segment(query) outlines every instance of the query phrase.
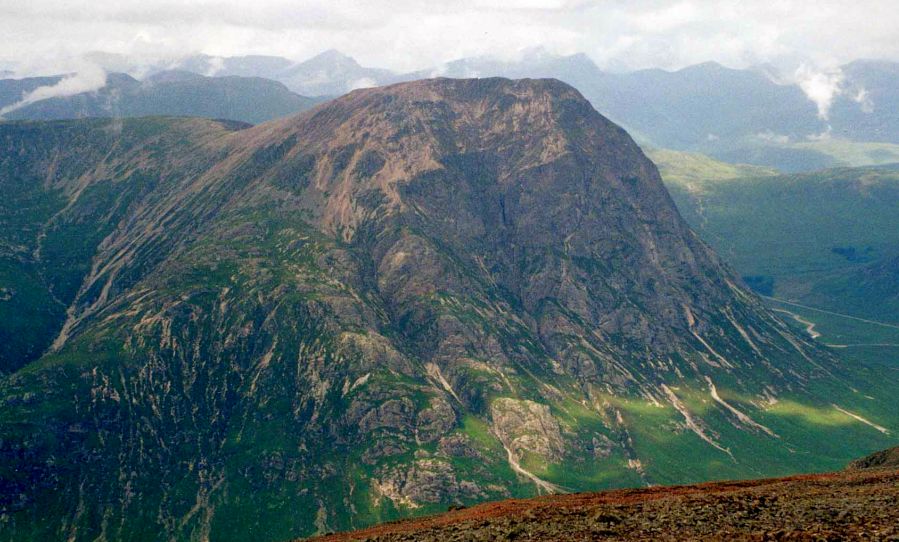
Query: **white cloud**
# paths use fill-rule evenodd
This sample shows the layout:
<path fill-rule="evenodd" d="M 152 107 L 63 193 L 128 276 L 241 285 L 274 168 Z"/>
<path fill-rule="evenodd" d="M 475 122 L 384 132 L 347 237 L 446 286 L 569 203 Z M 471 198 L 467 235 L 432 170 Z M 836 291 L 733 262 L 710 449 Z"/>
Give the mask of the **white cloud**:
<path fill-rule="evenodd" d="M 839 68 L 828 70 L 819 70 L 804 64 L 795 73 L 796 82 L 808 97 L 812 101 L 817 105 L 819 119 L 828 120 L 830 109 L 836 97 L 842 93 L 842 84 L 845 77 Z"/>
<path fill-rule="evenodd" d="M 221 71 L 224 67 L 225 59 L 222 57 L 209 57 L 209 65 L 204 75 L 208 77 L 214 76 Z"/>
<path fill-rule="evenodd" d="M 21 61 L 21 57 L 42 58 L 100 50 L 118 53 L 170 58 L 198 51 L 214 56 L 241 54 L 274 54 L 302 60 L 331 47 L 352 55 L 366 65 L 389 67 L 400 72 L 422 69 L 461 57 L 488 54 L 507 56 L 525 48 L 541 45 L 556 53 L 586 52 L 603 68 L 626 69 L 653 67 L 672 69 L 713 59 L 735 68 L 763 62 L 796 65 L 832 66 L 858 58 L 878 57 L 899 60 L 899 15 L 892 0 L 780 0 L 768 1 L 714 0 L 433 0 L 256 0 L 251 3 L 241 0 L 95 0 L 86 3 L 63 0 L 0 0 L 0 60 Z"/>
<path fill-rule="evenodd" d="M 874 104 L 868 92 L 865 88 L 857 88 L 855 94 L 850 98 L 854 101 L 860 105 L 862 111 L 869 114 L 874 112 Z"/>
<path fill-rule="evenodd" d="M 95 91 L 105 86 L 106 82 L 106 73 L 102 68 L 91 64 L 84 64 L 77 72 L 67 75 L 55 84 L 38 87 L 25 95 L 17 102 L 0 109 L 0 118 L 7 114 L 33 103 L 51 98 L 71 96 L 82 93 Z"/>
<path fill-rule="evenodd" d="M 358 89 L 369 88 L 377 86 L 378 82 L 373 79 L 369 78 L 361 78 L 350 82 L 348 90 L 350 91 Z"/>

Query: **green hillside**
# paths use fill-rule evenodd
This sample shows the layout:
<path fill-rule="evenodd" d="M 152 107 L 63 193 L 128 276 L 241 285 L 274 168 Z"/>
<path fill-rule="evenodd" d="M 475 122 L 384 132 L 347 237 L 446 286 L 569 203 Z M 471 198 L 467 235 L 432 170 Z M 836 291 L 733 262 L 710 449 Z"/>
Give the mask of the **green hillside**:
<path fill-rule="evenodd" d="M 899 163 L 899 145 L 888 142 L 871 142 L 843 139 L 829 136 L 818 139 L 782 139 L 775 135 L 768 134 L 726 143 L 711 143 L 700 149 L 718 159 L 728 162 L 743 162 L 776 169 L 787 173 L 812 171 L 830 168 L 875 166 Z"/>
<path fill-rule="evenodd" d="M 888 294 L 896 291 L 896 284 L 888 270 L 899 246 L 899 169 L 892 167 L 875 168 L 842 168 L 807 174 L 757 177 L 698 183 L 670 175 L 666 178 L 669 189 L 684 217 L 710 243 L 761 293 L 801 301 L 815 306 L 858 315 L 899 321 L 899 303 Z M 718 173 L 716 168 L 709 168 L 709 178 Z"/>

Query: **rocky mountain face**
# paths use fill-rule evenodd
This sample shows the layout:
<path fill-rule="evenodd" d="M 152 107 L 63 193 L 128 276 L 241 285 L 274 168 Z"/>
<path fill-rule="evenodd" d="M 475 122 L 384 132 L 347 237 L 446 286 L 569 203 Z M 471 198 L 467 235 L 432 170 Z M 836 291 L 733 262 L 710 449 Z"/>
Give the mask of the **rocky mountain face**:
<path fill-rule="evenodd" d="M 830 422 L 825 442 L 816 419 L 835 398 L 816 403 L 809 390 L 820 381 L 844 387 L 830 355 L 771 315 L 680 218 L 654 167 L 624 131 L 597 113 L 575 89 L 554 80 L 438 79 L 360 90 L 297 116 L 252 128 L 197 119 L 136 119 L 0 124 L 0 218 L 0 329 L 6 345 L 0 355 L 0 539 L 284 539 L 504 496 L 797 470 L 809 453 L 843 463 L 851 446 L 881 448 L 883 435 Z"/>

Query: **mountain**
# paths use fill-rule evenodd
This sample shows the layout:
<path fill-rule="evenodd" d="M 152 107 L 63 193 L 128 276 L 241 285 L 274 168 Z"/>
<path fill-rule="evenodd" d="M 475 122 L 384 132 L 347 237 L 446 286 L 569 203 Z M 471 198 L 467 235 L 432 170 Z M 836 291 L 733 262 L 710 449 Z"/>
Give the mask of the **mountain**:
<path fill-rule="evenodd" d="M 899 104 L 899 62 L 859 60 L 840 67 L 832 106 L 821 111 L 795 80 L 796 76 L 766 65 L 734 70 L 711 61 L 673 71 L 651 69 L 628 72 L 603 72 L 586 54 L 556 55 L 538 47 L 526 50 L 509 59 L 486 56 L 457 59 L 435 67 L 402 74 L 383 69 L 363 67 L 355 59 L 331 49 L 301 63 L 277 56 L 256 55 L 221 57 L 200 54 L 177 58 L 149 60 L 99 52 L 89 54 L 87 59 L 111 72 L 124 72 L 143 78 L 162 71 L 181 70 L 208 76 L 262 77 L 283 83 L 293 91 L 305 96 L 337 96 L 354 89 L 437 76 L 460 78 L 482 77 L 537 78 L 557 78 L 574 86 L 604 115 L 621 125 L 644 144 L 659 148 L 700 152 L 725 161 L 773 167 L 786 172 L 800 172 L 831 167 L 879 164 L 897 160 L 897 148 L 882 152 L 879 146 L 850 151 L 871 153 L 862 163 L 834 156 L 833 145 L 899 144 L 899 119 L 894 112 Z"/>
<path fill-rule="evenodd" d="M 561 540 L 612 540 L 616 541 L 671 540 L 802 540 L 824 539 L 855 540 L 869 538 L 874 533 L 895 533 L 899 512 L 890 503 L 899 496 L 899 474 L 894 463 L 891 470 L 876 472 L 839 472 L 774 479 L 711 483 L 699 485 L 613 491 L 491 503 L 430 517 L 375 526 L 369 529 L 314 538 L 311 542 L 382 542 L 408 540 L 420 542 L 439 542 L 445 540 L 506 540 L 519 538 L 534 542 L 555 542 Z"/>
<path fill-rule="evenodd" d="M 899 101 L 899 63 L 883 61 L 855 61 L 842 67 L 840 71 L 844 74 L 843 91 L 835 100 L 830 113 L 830 121 L 835 135 L 849 139 L 869 141 L 899 143 L 899 114 L 897 110 Z"/>
<path fill-rule="evenodd" d="M 660 146 L 688 150 L 699 150 L 763 133 L 773 133 L 799 138 L 822 132 L 826 127 L 817 117 L 817 108 L 796 85 L 778 85 L 765 75 L 752 70 L 735 70 L 710 62 L 671 72 L 660 70 L 645 70 L 615 76 L 613 92 L 605 90 L 594 97 L 596 107 L 632 127 Z"/>
<path fill-rule="evenodd" d="M 192 116 L 228 119 L 252 123 L 257 123 L 289 115 L 312 107 L 317 101 L 293 93 L 280 83 L 266 79 L 231 76 L 223 77 L 207 77 L 185 71 L 163 71 L 139 81 L 125 74 L 108 74 L 106 86 L 98 90 L 69 96 L 44 99 L 7 112 L 4 118 L 39 120 L 91 117 L 126 117 L 159 115 Z M 27 92 L 44 85 L 56 83 L 58 79 L 39 78 L 35 80 L 0 80 L 0 99 L 8 105 L 16 102 Z"/>
<path fill-rule="evenodd" d="M 387 70 L 362 67 L 354 59 L 335 50 L 328 50 L 312 58 L 288 67 L 277 74 L 277 79 L 296 92 L 312 96 L 338 96 L 357 88 L 373 87 L 400 80 L 394 73 Z"/>
<path fill-rule="evenodd" d="M 227 76 L 250 77 L 257 77 L 277 80 L 279 74 L 293 65 L 295 63 L 283 57 L 260 55 L 252 55 L 232 57 L 216 57 L 205 55 L 197 55 L 183 60 L 178 63 L 177 68 L 181 70 L 191 71 L 205 75 L 222 77 Z"/>
<path fill-rule="evenodd" d="M 773 167 L 790 173 L 840 166 L 872 165 L 899 161 L 899 120 L 894 112 L 899 104 L 899 64 L 879 61 L 857 61 L 839 68 L 843 78 L 827 119 L 821 118 L 817 107 L 797 84 L 777 81 L 784 78 L 774 70 L 762 68 L 732 69 L 713 62 L 691 66 L 675 71 L 654 69 L 620 73 L 602 71 L 584 54 L 559 56 L 538 48 L 530 50 L 511 60 L 482 57 L 462 59 L 411 75 L 417 77 L 437 74 L 452 77 L 483 77 L 488 76 L 557 78 L 579 89 L 599 111 L 623 126 L 645 144 L 657 147 L 702 152 L 725 161 Z"/>
<path fill-rule="evenodd" d="M 816 107 L 797 85 L 780 85 L 762 71 L 750 69 L 736 70 L 711 62 L 672 71 L 655 69 L 621 73 L 604 72 L 585 54 L 559 56 L 538 48 L 524 52 L 519 58 L 504 61 L 488 57 L 461 59 L 433 69 L 430 73 L 456 77 L 546 77 L 557 78 L 577 88 L 598 110 L 654 146 L 685 150 L 707 150 L 765 133 L 773 133 L 801 139 L 826 131 L 826 124 L 818 118 Z"/>
<path fill-rule="evenodd" d="M 388 70 L 363 67 L 354 59 L 336 50 L 328 50 L 302 62 L 298 62 L 278 56 L 253 55 L 229 57 L 221 57 L 199 54 L 176 58 L 147 60 L 114 54 L 98 52 L 87 54 L 88 59 L 110 72 L 123 72 L 144 78 L 162 72 L 176 70 L 212 77 L 226 77 L 230 76 L 264 78 L 285 84 L 290 90 L 306 96 L 338 96 L 357 88 L 376 86 L 404 80 L 410 80 L 419 77 L 398 75 Z"/>
<path fill-rule="evenodd" d="M 609 76 L 599 70 L 593 62 L 584 54 L 565 56 L 554 55 L 540 48 L 525 51 L 519 58 L 503 60 L 488 56 L 459 59 L 426 71 L 413 74 L 417 76 L 437 75 L 456 78 L 488 77 L 500 75 L 511 78 L 555 78 L 565 81 L 585 93 L 595 84 L 595 79 L 602 79 Z"/>
<path fill-rule="evenodd" d="M 585 54 L 557 55 L 540 48 L 531 48 L 508 60 L 487 56 L 460 59 L 416 72 L 400 74 L 384 69 L 362 67 L 355 59 L 333 49 L 299 63 L 281 57 L 257 55 L 226 57 L 199 55 L 150 61 L 105 53 L 91 53 L 88 59 L 112 72 L 126 72 L 143 77 L 174 68 L 207 76 L 260 77 L 282 82 L 291 90 L 305 96 L 337 96 L 354 89 L 437 76 L 460 78 L 501 76 L 511 78 L 557 78 L 574 86 L 603 114 L 624 127 L 642 143 L 655 147 L 703 153 L 724 161 L 772 167 L 788 172 L 802 172 L 831 167 L 871 165 L 899 161 L 899 119 L 894 112 L 899 104 L 899 64 L 885 61 L 856 61 L 838 68 L 839 81 L 831 107 L 822 112 L 795 81 L 794 74 L 784 74 L 769 65 L 735 70 L 710 61 L 674 71 L 652 69 L 629 72 L 604 72 Z M 864 154 L 864 160 L 848 160 L 837 147 L 847 146 L 852 157 Z"/>
<path fill-rule="evenodd" d="M 769 312 L 680 217 L 654 166 L 624 131 L 597 113 L 575 89 L 554 80 L 435 79 L 353 92 L 297 116 L 253 127 L 202 119 L 164 118 L 0 123 L 2 330 L 0 397 L 0 539 L 284 539 L 511 496 L 825 469 L 887 445 L 897 425 L 892 388 L 871 390 L 863 368 L 840 366 L 835 356 Z"/>
<path fill-rule="evenodd" d="M 253 55 L 223 57 L 204 54 L 195 54 L 181 57 L 157 58 L 150 59 L 100 51 L 86 53 L 85 59 L 109 72 L 118 73 L 126 73 L 142 79 L 163 71 L 187 71 L 206 76 L 223 76 L 256 77 L 271 79 L 277 79 L 277 74 L 295 63 L 290 60 L 279 56 Z"/>
<path fill-rule="evenodd" d="M 0 109 L 16 103 L 21 100 L 24 95 L 40 87 L 53 85 L 59 82 L 63 78 L 60 76 L 52 76 L 48 77 L 38 77 L 15 79 L 0 79 Z"/>

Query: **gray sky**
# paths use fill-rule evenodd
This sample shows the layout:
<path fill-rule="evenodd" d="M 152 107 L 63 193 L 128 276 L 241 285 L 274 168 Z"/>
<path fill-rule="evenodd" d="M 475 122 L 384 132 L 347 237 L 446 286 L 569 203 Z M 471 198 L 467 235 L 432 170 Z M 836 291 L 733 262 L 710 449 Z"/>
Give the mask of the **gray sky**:
<path fill-rule="evenodd" d="M 71 66 L 72 59 L 85 52 L 98 50 L 151 57 L 174 56 L 200 51 L 211 55 L 274 54 L 301 60 L 328 48 L 337 48 L 367 65 L 403 71 L 433 66 L 460 57 L 487 54 L 511 57 L 524 48 L 542 46 L 556 53 L 586 52 L 602 68 L 618 70 L 649 67 L 675 68 L 712 59 L 735 68 L 767 61 L 796 68 L 803 62 L 821 69 L 858 58 L 899 59 L 899 8 L 896 0 L 674 0 L 594 0 L 447 0 L 443 1 L 379 0 L 361 1 L 331 0 L 0 0 L 0 60 L 21 62 L 26 72 L 51 71 Z"/>

